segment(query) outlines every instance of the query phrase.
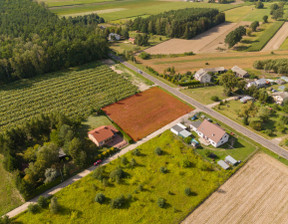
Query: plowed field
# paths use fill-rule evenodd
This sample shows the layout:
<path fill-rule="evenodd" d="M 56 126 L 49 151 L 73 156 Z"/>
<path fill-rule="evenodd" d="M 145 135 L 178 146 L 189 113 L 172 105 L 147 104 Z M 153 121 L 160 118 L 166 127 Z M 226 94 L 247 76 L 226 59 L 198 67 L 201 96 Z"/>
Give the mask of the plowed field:
<path fill-rule="evenodd" d="M 103 108 L 103 111 L 127 133 L 132 139 L 136 141 L 144 137 L 169 123 L 181 116 L 194 110 L 189 106 L 185 104 L 169 94 L 157 87 L 155 87 L 138 94 Z"/>

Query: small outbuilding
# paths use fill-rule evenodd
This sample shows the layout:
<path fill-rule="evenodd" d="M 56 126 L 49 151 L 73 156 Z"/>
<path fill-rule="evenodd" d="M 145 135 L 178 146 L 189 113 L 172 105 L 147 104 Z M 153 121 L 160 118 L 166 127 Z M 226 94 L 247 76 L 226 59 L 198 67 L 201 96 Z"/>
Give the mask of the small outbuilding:
<path fill-rule="evenodd" d="M 229 155 L 225 157 L 225 162 L 234 166 L 238 163 L 237 160 L 236 160 L 231 156 Z"/>
<path fill-rule="evenodd" d="M 245 103 L 249 101 L 255 99 L 253 97 L 249 96 L 245 96 L 241 98 L 240 101 L 241 103 Z"/>
<path fill-rule="evenodd" d="M 225 170 L 229 169 L 230 167 L 225 161 L 221 160 L 220 160 L 216 163 Z"/>
<path fill-rule="evenodd" d="M 200 120 L 193 122 L 190 123 L 190 130 L 192 130 L 196 132 L 200 125 L 201 125 L 202 121 Z"/>
<path fill-rule="evenodd" d="M 249 77 L 249 76 L 248 72 L 239 67 L 235 65 L 236 66 L 232 67 L 231 71 L 232 69 L 232 71 L 235 75 L 236 76 L 240 78 L 245 78 Z"/>
<path fill-rule="evenodd" d="M 184 125 L 180 123 L 177 123 L 176 125 L 171 128 L 170 129 L 171 132 L 177 135 L 180 135 L 181 132 L 187 129 L 188 128 Z"/>
<path fill-rule="evenodd" d="M 186 130 L 182 130 L 179 134 L 179 136 L 184 137 L 182 138 L 186 138 L 192 136 L 192 133 Z"/>

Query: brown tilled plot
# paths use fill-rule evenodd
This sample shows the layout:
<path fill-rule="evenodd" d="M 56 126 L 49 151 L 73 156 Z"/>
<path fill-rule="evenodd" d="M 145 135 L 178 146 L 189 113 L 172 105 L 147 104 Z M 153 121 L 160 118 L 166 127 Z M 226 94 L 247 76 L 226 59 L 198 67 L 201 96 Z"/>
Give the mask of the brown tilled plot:
<path fill-rule="evenodd" d="M 136 141 L 142 138 L 155 131 L 176 119 L 181 116 L 192 111 L 192 107 L 185 104 L 169 94 L 157 87 L 155 87 L 148 90 L 130 97 L 108 106 L 102 110 L 127 133 L 132 139 Z"/>
<path fill-rule="evenodd" d="M 221 186 L 219 190 L 211 195 L 204 203 L 182 222 L 182 224 L 203 224 L 244 223 L 250 224 L 254 223 L 265 224 L 277 224 L 281 223 L 286 224 L 288 223 L 288 167 L 275 159 L 265 154 L 257 154 L 242 168 L 222 186 Z"/>

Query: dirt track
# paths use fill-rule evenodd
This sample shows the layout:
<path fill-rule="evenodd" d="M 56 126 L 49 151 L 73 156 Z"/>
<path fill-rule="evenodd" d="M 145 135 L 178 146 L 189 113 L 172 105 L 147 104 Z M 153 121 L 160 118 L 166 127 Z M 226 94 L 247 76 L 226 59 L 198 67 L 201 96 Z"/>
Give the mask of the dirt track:
<path fill-rule="evenodd" d="M 182 224 L 196 224 L 239 223 L 257 223 L 261 224 L 270 223 L 276 224 L 283 223 L 288 223 L 288 167 L 271 157 L 265 154 L 257 154 L 239 171 L 230 179 L 216 192 L 209 198 L 204 203 L 182 222 Z"/>
<path fill-rule="evenodd" d="M 288 36 L 288 22 L 287 22 L 282 25 L 282 26 L 274 36 L 262 50 L 263 51 L 268 51 L 275 50 L 279 49 L 282 44 L 286 39 Z"/>
<path fill-rule="evenodd" d="M 226 49 L 224 42 L 226 36 L 229 32 L 242 25 L 249 25 L 251 22 L 230 23 L 226 22 L 222 24 L 212 28 L 209 30 L 201 34 L 190 40 L 178 39 L 172 39 L 150 48 L 145 51 L 151 54 L 179 54 L 187 52 L 202 53 L 208 53 L 219 52 L 218 48 Z"/>

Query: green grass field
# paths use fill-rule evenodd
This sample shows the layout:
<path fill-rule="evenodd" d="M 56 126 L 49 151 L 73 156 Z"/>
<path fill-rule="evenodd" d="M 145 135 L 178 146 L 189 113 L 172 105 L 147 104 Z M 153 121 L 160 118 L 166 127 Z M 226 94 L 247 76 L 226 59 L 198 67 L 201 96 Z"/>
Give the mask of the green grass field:
<path fill-rule="evenodd" d="M 211 99 L 212 96 L 218 96 L 221 100 L 226 98 L 223 94 L 223 87 L 218 85 L 217 86 L 203 87 L 199 88 L 189 89 L 182 90 L 182 92 L 200 102 L 206 105 L 208 104 L 215 103 Z"/>
<path fill-rule="evenodd" d="M 139 16 L 156 14 L 167 11 L 180 9 L 187 8 L 214 8 L 224 11 L 233 8 L 240 7 L 236 5 L 224 4 L 200 3 L 182 2 L 183 1 L 175 2 L 171 1 L 149 0 L 134 0 L 132 1 L 123 1 L 107 2 L 107 4 L 88 4 L 71 6 L 67 7 L 65 6 L 61 7 L 57 7 L 51 8 L 51 11 L 61 16 L 67 15 L 72 16 L 75 14 L 91 12 L 95 12 L 102 16 L 107 21 L 111 21 Z"/>
<path fill-rule="evenodd" d="M 226 104 L 228 105 L 221 106 L 220 109 L 217 107 L 214 108 L 215 110 L 233 120 L 237 122 L 242 125 L 243 125 L 242 118 L 238 117 L 238 113 L 241 109 L 241 107 L 243 104 L 239 101 L 230 101 Z M 257 131 L 253 129 L 249 126 L 244 126 L 251 130 L 258 134 L 259 134 L 268 139 L 271 139 L 271 137 L 266 134 L 265 131 L 265 130 L 270 129 L 274 129 L 274 134 L 273 138 L 276 137 L 280 137 L 284 135 L 284 134 L 279 132 L 274 128 L 275 124 L 279 118 L 279 117 L 282 113 L 284 116 L 283 112 L 281 112 L 277 111 L 276 115 L 270 116 L 269 121 L 264 123 L 263 124 L 263 130 L 261 131 Z"/>
<path fill-rule="evenodd" d="M 178 223 L 182 220 L 198 205 L 207 197 L 230 176 L 231 171 L 205 171 L 207 167 L 212 166 L 207 162 L 203 161 L 200 157 L 194 154 L 191 148 L 186 146 L 173 135 L 169 130 L 140 146 L 141 152 L 141 156 L 134 156 L 130 153 L 126 154 L 126 157 L 130 162 L 133 157 L 137 164 L 134 168 L 122 165 L 121 158 L 105 166 L 105 175 L 109 175 L 111 171 L 120 165 L 129 176 L 119 184 L 111 182 L 109 187 L 104 187 L 99 180 L 96 180 L 90 175 L 62 190 L 55 195 L 63 208 L 60 214 L 54 215 L 50 213 L 48 209 L 43 210 L 38 214 L 24 213 L 16 218 L 16 222 L 31 223 L 68 223 L 72 221 L 74 223 L 130 223 Z M 110 200 L 121 195 L 131 195 L 132 199 L 126 203 L 124 209 L 112 209 L 109 204 Z M 108 199 L 103 205 L 94 202 L 94 196 L 101 191 Z M 157 201 L 159 197 L 167 199 L 167 206 L 164 208 L 158 208 Z M 192 167 L 184 169 L 181 165 L 184 160 L 188 160 L 193 163 Z M 162 148 L 165 153 L 160 156 L 156 155 L 154 151 L 157 147 Z M 191 188 L 193 195 L 189 196 L 185 195 L 184 191 L 187 186 Z M 160 172 L 160 167 L 167 167 L 168 173 L 164 174 Z M 143 187 L 143 191 L 139 190 L 140 183 Z M 98 190 L 93 187 L 94 184 Z"/>
<path fill-rule="evenodd" d="M 55 7 L 68 6 L 77 5 L 88 4 L 109 2 L 118 1 L 116 0 L 36 0 L 39 2 L 43 2 L 49 7 Z"/>
<path fill-rule="evenodd" d="M 76 117 L 80 116 L 85 117 L 89 116 L 92 111 L 134 94 L 137 90 L 137 87 L 120 75 L 115 73 L 108 66 L 95 63 L 83 66 L 79 68 L 74 68 L 69 71 L 59 72 L 48 74 L 31 79 L 18 81 L 7 85 L 2 86 L 0 94 L 1 101 L 0 114 L 0 127 L 3 131 L 4 128 L 14 126 L 42 113 L 49 113 L 55 111 L 61 112 L 71 117 Z"/>
<path fill-rule="evenodd" d="M 12 175 L 3 168 L 2 163 L 3 157 L 4 156 L 0 155 L 0 175 L 1 179 L 0 184 L 0 217 L 14 208 L 21 205 L 24 202 L 21 196 L 16 188 Z"/>

